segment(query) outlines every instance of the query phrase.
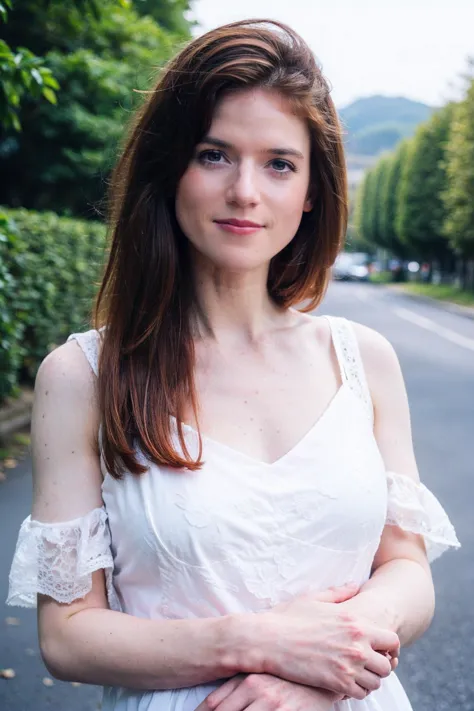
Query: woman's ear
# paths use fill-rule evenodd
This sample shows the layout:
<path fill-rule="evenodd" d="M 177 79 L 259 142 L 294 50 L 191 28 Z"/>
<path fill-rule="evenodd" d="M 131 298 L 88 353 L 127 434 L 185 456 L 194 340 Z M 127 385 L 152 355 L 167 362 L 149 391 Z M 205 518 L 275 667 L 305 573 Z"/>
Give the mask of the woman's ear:
<path fill-rule="evenodd" d="M 312 198 L 308 196 L 304 204 L 303 209 L 304 212 L 310 212 L 313 208 L 313 202 Z"/>

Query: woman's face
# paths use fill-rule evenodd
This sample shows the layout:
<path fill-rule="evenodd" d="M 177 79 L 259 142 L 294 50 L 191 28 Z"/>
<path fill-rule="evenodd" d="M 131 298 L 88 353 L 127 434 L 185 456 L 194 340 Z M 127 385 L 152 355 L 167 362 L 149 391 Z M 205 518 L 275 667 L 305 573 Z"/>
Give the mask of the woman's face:
<path fill-rule="evenodd" d="M 193 157 L 178 186 L 176 200 L 176 215 L 181 228 L 199 254 L 218 268 L 231 271 L 251 270 L 264 266 L 291 241 L 298 229 L 303 212 L 312 209 L 308 194 L 310 174 L 310 136 L 306 124 L 292 112 L 288 100 L 278 93 L 259 89 L 240 91 L 227 95 L 217 106 L 208 135 L 197 146 Z"/>

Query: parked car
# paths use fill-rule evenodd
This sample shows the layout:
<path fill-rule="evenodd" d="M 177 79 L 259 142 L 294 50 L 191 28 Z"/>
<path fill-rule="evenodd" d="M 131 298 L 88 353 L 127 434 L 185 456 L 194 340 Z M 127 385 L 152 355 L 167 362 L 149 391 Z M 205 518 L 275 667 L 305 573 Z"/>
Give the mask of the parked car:
<path fill-rule="evenodd" d="M 332 275 L 335 280 L 356 281 L 366 281 L 369 279 L 371 259 L 368 254 L 361 252 L 352 253 L 344 252 L 337 257 L 332 270 Z"/>

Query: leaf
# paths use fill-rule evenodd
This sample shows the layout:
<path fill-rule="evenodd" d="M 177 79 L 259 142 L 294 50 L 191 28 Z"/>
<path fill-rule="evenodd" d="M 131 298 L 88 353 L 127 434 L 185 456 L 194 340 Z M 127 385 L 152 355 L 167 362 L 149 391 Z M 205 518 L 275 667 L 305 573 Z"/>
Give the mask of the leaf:
<path fill-rule="evenodd" d="M 8 679 L 12 679 L 15 678 L 16 674 L 14 670 L 10 668 L 6 668 L 8 669 L 0 669 L 0 678 Z"/>
<path fill-rule="evenodd" d="M 5 623 L 10 626 L 18 626 L 21 624 L 21 620 L 19 618 L 13 617 L 6 617 L 5 619 Z"/>
<path fill-rule="evenodd" d="M 43 69 L 42 74 L 43 81 L 45 85 L 50 87 L 53 89 L 59 90 L 60 86 L 58 82 L 52 74 L 47 70 Z"/>
<path fill-rule="evenodd" d="M 17 460 L 16 460 L 12 458 L 7 458 L 4 462 L 4 467 L 8 469 L 12 469 L 16 467 L 18 463 Z"/>
<path fill-rule="evenodd" d="M 34 67 L 31 71 L 31 76 L 34 78 L 38 85 L 43 85 L 43 78 L 40 72 L 35 68 Z"/>
<path fill-rule="evenodd" d="M 49 687 L 55 686 L 54 685 L 54 681 L 50 678 L 48 677 L 44 677 L 42 681 L 43 685 Z"/>
<path fill-rule="evenodd" d="M 18 117 L 15 113 L 11 113 L 9 116 L 10 118 L 11 124 L 16 131 L 20 132 L 21 130 L 21 124 Z"/>
<path fill-rule="evenodd" d="M 52 89 L 48 87 L 44 87 L 42 92 L 43 96 L 52 104 L 56 104 L 57 100 L 56 95 Z"/>

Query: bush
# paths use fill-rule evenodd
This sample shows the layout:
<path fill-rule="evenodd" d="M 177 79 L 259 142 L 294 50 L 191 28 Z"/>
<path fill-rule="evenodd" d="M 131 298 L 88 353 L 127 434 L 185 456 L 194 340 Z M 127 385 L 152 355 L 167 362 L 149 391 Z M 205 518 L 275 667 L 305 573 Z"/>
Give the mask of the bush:
<path fill-rule="evenodd" d="M 7 215 L 0 211 L 0 402 L 8 395 L 14 393 L 17 380 L 17 374 L 21 366 L 23 354 L 22 339 L 24 328 L 21 316 L 14 313 L 12 306 L 12 296 L 17 293 L 18 275 L 21 271 L 22 258 L 20 247 L 20 240 L 14 224 Z"/>
<path fill-rule="evenodd" d="M 40 213 L 23 209 L 13 210 L 0 207 L 0 401 L 13 392 L 20 381 L 33 381 L 40 362 L 51 349 L 63 342 L 71 332 L 87 329 L 90 322 L 91 309 L 102 270 L 104 255 L 106 227 L 101 223 L 63 218 L 51 212 Z"/>

